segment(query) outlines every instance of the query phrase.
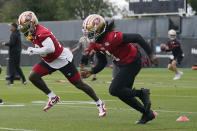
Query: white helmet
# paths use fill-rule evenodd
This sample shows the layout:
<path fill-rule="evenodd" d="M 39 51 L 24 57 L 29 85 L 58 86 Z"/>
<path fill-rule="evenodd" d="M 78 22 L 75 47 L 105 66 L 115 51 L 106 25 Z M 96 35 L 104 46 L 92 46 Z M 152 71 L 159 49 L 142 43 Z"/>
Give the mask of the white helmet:
<path fill-rule="evenodd" d="M 88 37 L 91 41 L 95 41 L 99 36 L 105 32 L 106 27 L 106 23 L 103 17 L 97 14 L 91 14 L 93 15 L 89 15 L 83 22 L 82 31 L 84 35 L 84 36 L 88 36 Z"/>
<path fill-rule="evenodd" d="M 36 27 L 38 23 L 38 20 L 35 14 L 33 13 L 35 12 L 30 11 L 26 11 L 24 12 L 19 16 L 18 21 L 19 28 L 21 32 L 25 35 L 27 40 L 30 40 L 31 39 L 33 34 L 35 33 Z"/>
<path fill-rule="evenodd" d="M 176 35 L 177 35 L 175 30 L 172 29 L 168 31 L 168 37 L 171 41 L 172 40 L 176 39 Z"/>

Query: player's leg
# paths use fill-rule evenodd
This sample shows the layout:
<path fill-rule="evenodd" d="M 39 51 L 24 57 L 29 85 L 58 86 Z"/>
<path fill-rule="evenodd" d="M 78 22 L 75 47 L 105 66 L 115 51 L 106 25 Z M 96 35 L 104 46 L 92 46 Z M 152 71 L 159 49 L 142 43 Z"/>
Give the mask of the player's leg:
<path fill-rule="evenodd" d="M 109 91 L 111 95 L 116 96 L 124 102 L 133 108 L 142 113 L 146 112 L 144 106 L 134 97 L 142 95 L 141 94 L 141 90 L 136 90 L 132 89 L 133 84 L 135 77 L 136 76 L 131 76 L 132 74 L 128 72 L 132 72 L 128 68 L 122 67 L 124 68 L 118 68 L 120 69 L 119 71 L 112 81 Z M 130 83 L 129 88 L 128 86 L 128 82 Z"/>
<path fill-rule="evenodd" d="M 169 70 L 174 72 L 171 62 L 168 64 L 168 68 Z"/>
<path fill-rule="evenodd" d="M 94 68 L 94 63 L 91 59 L 90 61 L 90 67 L 93 68 Z M 96 81 L 97 80 L 96 75 L 97 74 L 94 74 L 92 80 L 92 81 Z"/>
<path fill-rule="evenodd" d="M 88 56 L 87 55 L 83 55 L 81 59 L 80 66 L 79 64 L 80 70 L 80 72 L 84 69 L 85 65 L 89 64 L 88 63 Z"/>
<path fill-rule="evenodd" d="M 172 63 L 172 67 L 174 71 L 176 74 L 174 78 L 173 79 L 173 80 L 177 80 L 180 79 L 183 73 L 184 72 L 178 71 L 177 67 L 177 63 L 178 65 L 180 63 L 180 59 L 175 59 L 177 60 L 173 60 Z"/>
<path fill-rule="evenodd" d="M 8 83 L 6 84 L 9 85 L 13 85 L 14 83 L 15 71 L 15 67 L 14 58 L 10 57 L 8 63 L 9 61 L 9 65 L 8 66 L 10 79 Z"/>
<path fill-rule="evenodd" d="M 178 74 L 177 66 L 177 62 L 178 61 L 174 60 L 172 62 L 172 70 L 176 73 L 174 74 Z"/>
<path fill-rule="evenodd" d="M 79 64 L 79 68 L 80 72 L 83 71 L 84 67 L 84 64 Z"/>
<path fill-rule="evenodd" d="M 22 79 L 22 83 L 25 84 L 27 83 L 26 79 L 23 73 L 21 68 L 20 67 L 20 54 L 17 54 L 17 57 L 15 59 L 15 67 L 16 71 L 20 76 Z"/>
<path fill-rule="evenodd" d="M 31 72 L 29 76 L 29 80 L 39 89 L 48 96 L 49 100 L 49 101 L 46 106 L 45 106 L 43 110 L 46 111 L 49 109 L 58 102 L 59 102 L 60 98 L 53 93 L 54 92 L 50 90 L 43 79 L 42 78 L 42 77 L 51 73 L 55 71 L 55 69 L 51 68 L 43 61 L 42 60 L 39 64 L 35 65 Z"/>
<path fill-rule="evenodd" d="M 71 83 L 77 88 L 83 91 L 84 92 L 93 99 L 96 103 L 99 110 L 99 116 L 102 117 L 106 115 L 105 104 L 104 102 L 99 99 L 94 91 L 89 85 L 82 81 L 81 77 L 75 66 L 73 62 L 70 63 L 64 67 L 63 66 L 60 70 Z"/>
<path fill-rule="evenodd" d="M 150 109 L 150 104 L 151 106 L 149 95 L 149 90 L 147 89 L 143 89 L 143 88 L 140 90 L 132 89 L 133 83 L 136 75 L 137 75 L 141 68 L 141 63 L 139 59 L 138 61 L 134 62 L 129 66 L 126 67 L 122 67 L 118 68 L 120 69 L 119 71 L 113 80 L 111 85 L 110 88 L 110 94 L 111 94 L 118 97 L 124 102 L 130 106 L 143 114 L 143 121 L 138 122 L 138 124 L 144 124 L 150 120 L 151 120 L 155 117 Z M 144 106 L 138 101 L 135 97 L 139 97 L 142 101 L 143 102 Z"/>

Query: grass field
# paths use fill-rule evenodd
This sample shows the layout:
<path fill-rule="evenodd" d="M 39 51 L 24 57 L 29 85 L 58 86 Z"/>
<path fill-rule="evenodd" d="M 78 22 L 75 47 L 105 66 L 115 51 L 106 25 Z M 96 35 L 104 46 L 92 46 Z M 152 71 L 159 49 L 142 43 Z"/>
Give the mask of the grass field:
<path fill-rule="evenodd" d="M 98 82 L 91 82 L 90 79 L 84 80 L 87 82 L 93 87 L 101 99 L 105 100 L 107 105 L 107 116 L 104 118 L 98 118 L 97 110 L 91 99 L 82 92 L 76 89 L 66 81 L 62 74 L 58 72 L 44 78 L 49 86 L 55 93 L 61 97 L 62 103 L 57 105 L 48 112 L 43 112 L 42 109 L 45 105 L 43 102 L 47 100 L 46 96 L 29 82 L 26 86 L 22 85 L 21 82 L 17 81 L 14 86 L 6 86 L 4 78 L 5 67 L 0 77 L 0 97 L 4 100 L 5 104 L 0 107 L 0 130 L 30 131 L 159 131 L 163 130 L 172 131 L 197 131 L 197 72 L 189 69 L 182 69 L 184 74 L 181 80 L 173 81 L 174 74 L 164 69 L 143 69 L 138 76 L 135 82 L 135 87 L 139 89 L 144 87 L 151 89 L 152 108 L 158 112 L 157 118 L 153 121 L 145 125 L 137 125 L 133 124 L 142 116 L 137 111 L 131 110 L 131 108 L 123 103 L 115 97 L 109 95 L 108 90 L 110 83 L 112 70 L 107 68 L 98 75 Z M 186 122 L 177 122 L 176 119 L 182 115 L 186 116 L 191 120 Z M 29 67 L 23 67 L 26 77 L 27 77 L 31 68 Z"/>

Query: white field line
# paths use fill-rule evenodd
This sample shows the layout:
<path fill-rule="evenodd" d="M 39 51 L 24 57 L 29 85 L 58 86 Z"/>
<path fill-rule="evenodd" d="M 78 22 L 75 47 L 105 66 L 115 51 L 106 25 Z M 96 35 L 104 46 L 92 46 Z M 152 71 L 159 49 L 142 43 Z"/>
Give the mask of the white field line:
<path fill-rule="evenodd" d="M 93 104 L 93 102 L 85 101 L 64 101 L 61 103 L 56 105 L 58 106 L 61 106 L 73 108 L 84 108 L 91 109 L 95 109 L 95 107 L 85 106 L 80 106 L 76 104 Z M 180 113 L 185 114 L 183 113 L 188 114 L 197 114 L 197 112 L 187 112 L 183 111 L 167 110 L 154 110 L 158 112 L 171 113 Z M 128 108 L 106 108 L 109 110 L 120 110 L 127 111 L 131 110 L 134 111 L 134 109 Z M 27 104 L 30 105 L 39 105 L 43 104 L 41 102 L 43 102 L 44 105 L 46 103 L 45 101 L 39 101 L 39 103 L 36 103 L 34 100 L 33 104 Z M 68 105 L 68 104 L 72 104 L 73 105 Z M 73 106 L 76 105 L 78 106 Z"/>
<path fill-rule="evenodd" d="M 180 111 L 166 110 L 155 110 L 153 111 L 168 113 L 181 113 L 185 114 L 183 113 L 188 114 L 197 114 L 197 112 L 190 112 Z M 78 106 L 64 105 L 60 105 L 62 106 L 74 108 L 84 108 L 91 109 L 95 109 L 95 107 L 82 106 Z M 118 110 L 127 111 L 131 110 L 134 111 L 134 109 L 124 108 L 107 108 L 105 109 L 112 110 Z"/>
<path fill-rule="evenodd" d="M 173 97 L 186 98 L 197 98 L 197 96 L 181 96 L 169 95 L 152 95 L 150 96 L 155 96 L 162 97 L 160 96 L 165 97 Z"/>
<path fill-rule="evenodd" d="M 13 131 L 32 131 L 34 130 L 30 130 L 22 129 L 12 128 L 0 127 L 0 130 L 4 130 Z"/>
<path fill-rule="evenodd" d="M 20 104 L 12 105 L 8 105 L 0 104 L 0 107 L 21 107 L 26 106 L 24 104 Z"/>
<path fill-rule="evenodd" d="M 154 96 L 158 97 L 156 96 L 161 97 L 173 97 L 186 98 L 197 98 L 197 96 L 183 96 L 169 95 L 152 95 L 150 96 Z M 67 93 L 78 94 L 85 94 L 83 92 L 79 92 L 69 91 L 54 91 L 57 92 Z M 99 94 L 110 94 L 108 93 L 96 93 Z"/>

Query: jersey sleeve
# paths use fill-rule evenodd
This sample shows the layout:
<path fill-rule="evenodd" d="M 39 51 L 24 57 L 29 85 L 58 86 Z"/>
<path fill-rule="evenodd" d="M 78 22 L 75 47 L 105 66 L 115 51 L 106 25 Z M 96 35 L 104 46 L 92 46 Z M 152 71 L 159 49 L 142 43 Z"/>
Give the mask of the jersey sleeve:
<path fill-rule="evenodd" d="M 141 35 L 137 34 L 127 33 L 128 34 L 123 34 L 123 42 L 121 43 L 125 44 L 132 43 L 136 43 L 142 47 L 148 55 L 151 55 L 153 52 L 150 46 L 144 39 Z"/>
<path fill-rule="evenodd" d="M 99 52 L 98 45 L 99 47 L 99 44 L 92 42 L 91 42 L 88 49 L 86 49 L 86 53 L 89 54 L 90 54 L 90 53 L 93 49 L 95 52 Z"/>
<path fill-rule="evenodd" d="M 111 31 L 108 37 L 109 37 L 109 42 L 114 46 L 119 46 L 123 41 L 123 34 L 120 32 L 116 31 L 112 31 L 112 33 Z"/>

